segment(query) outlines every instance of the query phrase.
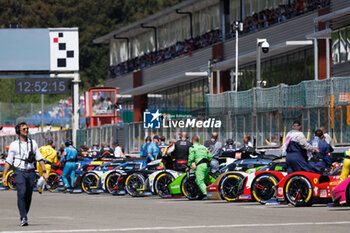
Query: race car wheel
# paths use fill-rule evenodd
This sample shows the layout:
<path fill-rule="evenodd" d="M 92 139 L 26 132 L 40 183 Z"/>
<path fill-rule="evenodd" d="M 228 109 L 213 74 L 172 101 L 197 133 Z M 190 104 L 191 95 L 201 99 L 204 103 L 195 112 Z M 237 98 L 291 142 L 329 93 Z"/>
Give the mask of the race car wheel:
<path fill-rule="evenodd" d="M 129 195 L 132 196 L 136 197 L 141 195 L 144 191 L 145 179 L 142 174 L 134 173 L 136 174 L 131 174 L 127 179 L 125 183 L 125 188 Z"/>
<path fill-rule="evenodd" d="M 195 174 L 192 174 L 188 176 L 185 176 L 182 182 L 181 187 L 182 192 L 184 196 L 191 200 L 195 200 L 200 198 L 199 197 L 202 193 L 199 188 L 195 181 L 196 177 Z"/>
<path fill-rule="evenodd" d="M 288 202 L 294 205 L 295 206 L 311 206 L 312 204 L 312 196 L 313 192 L 311 183 L 306 177 L 302 176 L 294 176 L 287 181 L 285 188 L 285 196 Z"/>
<path fill-rule="evenodd" d="M 170 187 L 169 186 L 174 180 L 175 179 L 174 176 L 167 172 L 165 172 L 158 175 L 155 180 L 154 187 L 155 193 L 162 197 L 166 196 L 171 195 Z"/>
<path fill-rule="evenodd" d="M 219 192 L 221 196 L 221 198 L 229 202 L 236 201 L 238 197 L 238 188 L 240 183 L 243 179 L 243 177 L 241 175 L 237 174 L 228 174 L 223 177 L 222 178 L 219 185 Z"/>
<path fill-rule="evenodd" d="M 117 172 L 111 172 L 106 179 L 106 183 L 105 186 L 108 192 L 113 195 L 117 194 L 118 190 L 119 182 L 120 177 L 121 179 L 121 174 Z"/>
<path fill-rule="evenodd" d="M 14 173 L 15 172 L 11 171 L 9 173 L 8 171 L 7 178 L 7 186 L 11 189 L 15 189 L 16 187 Z"/>
<path fill-rule="evenodd" d="M 88 173 L 82 178 L 81 182 L 82 190 L 87 193 L 92 193 L 93 188 L 94 189 L 97 189 L 98 181 L 99 181 L 99 177 L 94 173 Z"/>
<path fill-rule="evenodd" d="M 46 182 L 46 189 L 50 191 L 51 192 L 53 192 L 57 190 L 59 185 L 59 180 L 60 176 L 57 173 L 53 172 L 51 173 L 50 173 L 48 178 Z"/>
<path fill-rule="evenodd" d="M 276 187 L 279 181 L 274 175 L 270 174 L 266 174 L 258 177 L 253 181 L 252 186 L 252 194 L 256 200 L 262 204 L 265 204 L 267 200 L 268 200 L 274 197 L 275 191 L 275 185 Z"/>

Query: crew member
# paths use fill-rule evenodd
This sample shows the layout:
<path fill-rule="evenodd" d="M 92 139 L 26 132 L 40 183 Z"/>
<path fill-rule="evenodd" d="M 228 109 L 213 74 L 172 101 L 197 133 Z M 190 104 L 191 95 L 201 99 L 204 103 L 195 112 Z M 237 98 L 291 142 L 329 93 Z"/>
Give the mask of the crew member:
<path fill-rule="evenodd" d="M 114 153 L 113 149 L 109 146 L 107 142 L 104 142 L 102 145 L 102 147 L 100 151 L 100 154 L 102 158 L 110 158 L 114 157 Z"/>
<path fill-rule="evenodd" d="M 348 178 L 350 173 L 350 149 L 348 149 L 348 150 L 344 152 L 345 157 L 343 163 L 342 171 L 340 176 L 340 180 L 342 181 Z"/>
<path fill-rule="evenodd" d="M 155 135 L 153 138 L 153 142 L 148 146 L 147 151 L 146 163 L 148 163 L 157 159 L 158 155 L 160 151 L 158 146 L 159 140 L 159 136 Z"/>
<path fill-rule="evenodd" d="M 226 144 L 224 148 L 223 147 L 223 151 L 228 152 L 235 152 L 236 150 L 236 149 L 233 144 L 234 144 L 233 140 L 231 139 L 227 139 L 226 142 Z"/>
<path fill-rule="evenodd" d="M 330 151 L 329 150 L 329 145 L 323 140 L 324 138 L 323 132 L 319 129 L 318 128 L 315 132 L 315 137 L 311 140 L 308 142 L 313 146 L 311 147 L 316 148 L 320 151 L 319 152 L 318 154 L 312 154 L 309 164 L 317 170 L 322 172 L 323 171 L 327 168 L 331 166 L 332 162 L 329 156 Z"/>
<path fill-rule="evenodd" d="M 215 173 L 219 170 L 219 159 L 222 153 L 222 144 L 219 140 L 218 142 L 218 134 L 217 132 L 213 132 L 211 136 L 210 143 L 207 143 L 210 145 L 208 149 L 211 153 L 213 155 L 213 159 L 211 160 L 210 167 L 212 172 Z"/>
<path fill-rule="evenodd" d="M 317 172 L 317 170 L 312 167 L 308 162 L 307 151 L 309 151 L 312 153 L 319 153 L 319 150 L 312 147 L 308 142 L 301 130 L 302 127 L 300 121 L 297 120 L 293 122 L 292 130 L 288 133 L 286 137 L 285 142 L 282 147 L 282 154 L 286 156 L 286 160 L 287 170 L 288 174 L 293 172 L 300 171 Z"/>
<path fill-rule="evenodd" d="M 29 211 L 31 203 L 34 184 L 36 176 L 35 171 L 35 160 L 38 161 L 41 168 L 43 172 L 43 176 L 46 180 L 48 177 L 47 171 L 45 169 L 45 164 L 42 157 L 37 144 L 34 140 L 28 138 L 28 125 L 24 122 L 20 122 L 15 128 L 16 134 L 20 137 L 10 144 L 8 155 L 6 161 L 2 178 L 2 182 L 4 186 L 7 186 L 6 176 L 8 171 L 12 165 L 14 169 L 14 175 L 16 183 L 17 197 L 17 203 L 19 211 L 20 217 L 20 226 L 28 226 L 28 219 L 27 215 Z"/>
<path fill-rule="evenodd" d="M 165 136 L 161 136 L 160 138 L 160 142 L 159 142 L 158 146 L 160 150 L 160 153 L 158 154 L 158 158 L 159 160 L 162 156 L 164 148 L 167 147 L 166 140 Z"/>
<path fill-rule="evenodd" d="M 57 157 L 57 152 L 53 147 L 53 142 L 52 140 L 48 140 L 47 143 L 48 144 L 39 148 L 41 149 L 39 149 L 42 155 L 44 161 L 47 174 L 50 174 L 52 164 L 56 164 L 58 160 Z M 40 165 L 38 161 L 37 163 L 37 169 L 40 177 L 43 176 L 43 170 L 42 170 Z M 42 192 L 42 187 L 38 187 L 39 194 L 40 193 Z"/>
<path fill-rule="evenodd" d="M 204 200 L 208 199 L 207 198 L 206 182 L 209 182 L 209 176 L 208 174 L 210 166 L 210 161 L 212 160 L 213 156 L 204 145 L 199 144 L 199 139 L 196 135 L 192 137 L 192 142 L 193 146 L 189 149 L 189 154 L 187 166 L 186 171 L 188 171 L 193 162 L 196 164 L 196 169 L 195 173 L 196 175 L 196 179 L 195 181 L 202 193 L 202 197 L 199 198 Z"/>
<path fill-rule="evenodd" d="M 64 150 L 63 155 L 61 159 L 61 163 L 65 161 L 65 165 L 62 174 L 62 179 L 66 190 L 73 189 L 74 189 L 74 185 L 75 173 L 76 166 L 75 163 L 77 159 L 77 155 L 78 153 L 76 149 L 72 146 L 72 141 L 68 140 L 65 144 L 66 148 Z M 69 174 L 71 182 L 70 185 L 67 178 L 67 177 Z"/>
<path fill-rule="evenodd" d="M 118 141 L 117 141 L 113 143 L 112 146 L 114 149 L 114 157 L 117 158 L 123 158 L 124 156 L 122 151 L 122 147 L 119 145 Z"/>
<path fill-rule="evenodd" d="M 182 132 L 181 135 L 181 139 L 176 142 L 175 144 L 175 148 L 173 154 L 175 161 L 174 170 L 183 172 L 185 171 L 187 167 L 187 163 L 189 154 L 189 149 L 192 145 L 192 144 L 187 138 L 187 132 Z"/>
<path fill-rule="evenodd" d="M 141 146 L 140 155 L 141 158 L 146 157 L 147 157 L 147 154 L 148 148 L 151 143 L 151 141 L 152 141 L 150 136 L 147 136 L 145 140 L 145 143 Z"/>

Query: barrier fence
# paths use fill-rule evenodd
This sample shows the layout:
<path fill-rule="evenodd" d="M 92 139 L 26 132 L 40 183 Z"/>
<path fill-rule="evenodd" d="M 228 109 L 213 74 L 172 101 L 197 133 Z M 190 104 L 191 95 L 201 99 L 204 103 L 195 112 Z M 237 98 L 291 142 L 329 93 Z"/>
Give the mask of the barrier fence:
<path fill-rule="evenodd" d="M 221 120 L 222 124 L 220 128 L 182 128 L 178 127 L 155 129 L 144 129 L 142 122 L 134 123 L 127 123 L 120 125 L 105 125 L 98 127 L 77 130 L 77 149 L 82 145 L 91 146 L 95 144 L 100 145 L 106 141 L 109 145 L 117 141 L 125 149 L 125 153 L 138 153 L 147 135 L 156 135 L 165 136 L 167 140 L 173 138 L 178 139 L 182 131 L 187 130 L 188 136 L 199 135 L 201 143 L 210 138 L 211 131 L 219 132 L 219 138 L 223 143 L 228 137 L 241 142 L 245 134 L 251 135 L 257 147 L 271 147 L 268 142 L 276 140 L 278 146 L 284 134 L 290 130 L 293 121 L 297 119 L 302 122 L 304 134 L 311 139 L 315 130 L 321 126 L 326 128 L 338 146 L 350 144 L 350 78 L 334 78 L 329 80 L 311 81 L 305 81 L 297 85 L 289 86 L 283 84 L 270 88 L 254 88 L 248 91 L 236 92 L 229 92 L 213 95 L 206 95 L 206 117 Z M 71 138 L 71 130 L 62 130 L 35 134 L 30 136 L 37 141 L 39 145 L 43 145 L 47 139 L 52 139 L 57 149 L 61 143 Z M 0 136 L 0 150 L 5 153 L 5 146 L 10 144 L 17 136 Z"/>

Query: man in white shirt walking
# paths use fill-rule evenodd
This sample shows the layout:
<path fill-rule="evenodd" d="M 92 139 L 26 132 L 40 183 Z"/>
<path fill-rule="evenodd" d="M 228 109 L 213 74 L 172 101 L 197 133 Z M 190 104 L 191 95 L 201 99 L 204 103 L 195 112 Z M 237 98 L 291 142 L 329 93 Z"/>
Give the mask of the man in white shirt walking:
<path fill-rule="evenodd" d="M 43 159 L 38 147 L 37 143 L 33 140 L 28 138 L 29 127 L 24 121 L 15 126 L 16 134 L 20 137 L 10 144 L 9 150 L 4 169 L 2 180 L 3 185 L 7 186 L 6 175 L 12 165 L 14 169 L 14 176 L 16 184 L 17 194 L 17 203 L 20 215 L 20 226 L 28 226 L 28 220 L 27 215 L 29 211 L 31 203 L 33 189 L 35 181 L 36 176 L 35 171 L 35 165 L 36 161 L 38 161 L 43 171 L 43 176 L 46 180 L 48 177 Z"/>

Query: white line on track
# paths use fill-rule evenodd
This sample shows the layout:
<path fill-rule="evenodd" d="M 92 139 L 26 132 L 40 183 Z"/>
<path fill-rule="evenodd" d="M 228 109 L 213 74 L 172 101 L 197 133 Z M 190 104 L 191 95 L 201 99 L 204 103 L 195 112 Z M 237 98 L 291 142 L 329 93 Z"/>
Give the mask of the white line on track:
<path fill-rule="evenodd" d="M 295 226 L 318 225 L 339 225 L 350 224 L 350 221 L 344 221 L 340 222 L 315 222 L 293 223 L 271 223 L 265 224 L 267 223 L 261 224 L 244 224 L 222 225 L 214 225 L 192 226 L 187 226 L 165 227 L 152 227 L 132 228 L 98 229 L 88 229 L 66 230 L 49 230 L 27 231 L 2 231 L 1 233 L 18 233 L 22 232 L 31 233 L 64 233 L 69 232 L 73 233 L 78 232 L 115 232 L 138 231 L 146 231 L 167 230 L 171 230 L 194 229 L 216 228 L 214 229 L 222 228 L 237 228 L 246 227 L 244 228 L 251 227 L 265 227 L 288 226 Z"/>

